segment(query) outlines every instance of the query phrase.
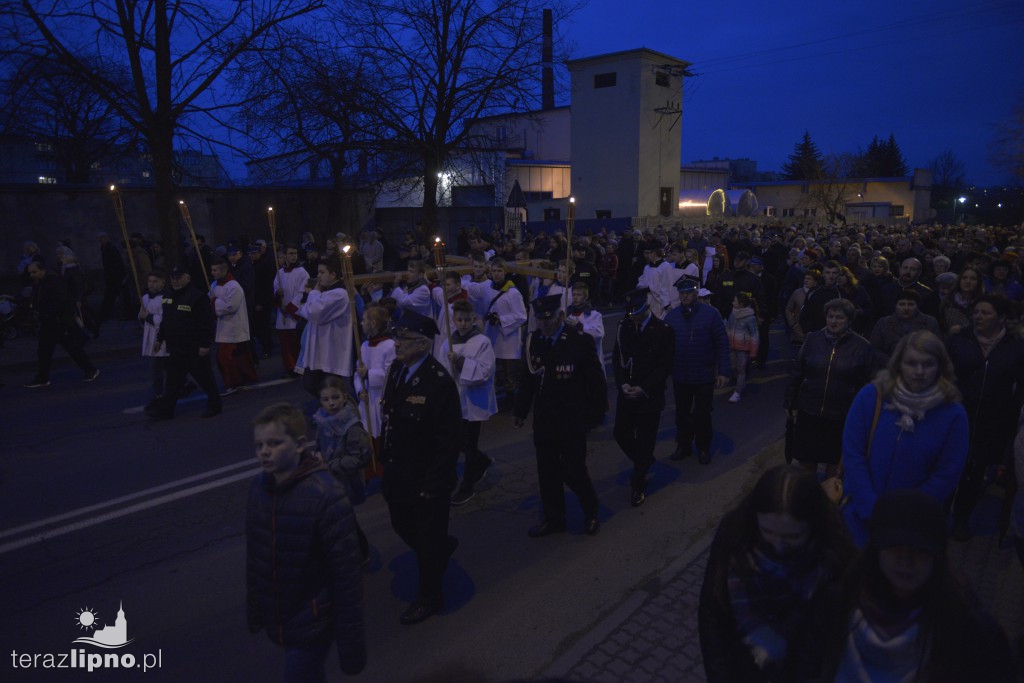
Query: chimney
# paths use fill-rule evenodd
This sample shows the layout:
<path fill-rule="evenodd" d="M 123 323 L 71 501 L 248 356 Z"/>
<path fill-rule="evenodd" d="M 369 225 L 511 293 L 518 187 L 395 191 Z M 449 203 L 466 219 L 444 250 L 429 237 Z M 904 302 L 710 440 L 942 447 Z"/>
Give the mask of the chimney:
<path fill-rule="evenodd" d="M 543 14 L 542 72 L 542 110 L 552 110 L 555 106 L 553 72 L 553 20 L 552 9 L 544 9 Z"/>

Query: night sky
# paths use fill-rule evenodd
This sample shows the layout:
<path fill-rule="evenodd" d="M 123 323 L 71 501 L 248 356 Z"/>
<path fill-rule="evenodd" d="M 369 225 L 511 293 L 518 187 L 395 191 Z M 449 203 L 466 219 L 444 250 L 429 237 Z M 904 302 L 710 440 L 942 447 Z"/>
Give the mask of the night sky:
<path fill-rule="evenodd" d="M 968 181 L 982 185 L 1003 183 L 1008 176 L 988 162 L 994 123 L 1008 120 L 1015 105 L 1024 102 L 1024 7 L 1022 0 L 994 0 L 983 2 L 861 0 L 836 4 L 812 0 L 734 0 L 730 2 L 678 3 L 650 0 L 592 0 L 559 30 L 573 44 L 573 59 L 644 47 L 691 62 L 695 75 L 683 85 L 682 160 L 747 157 L 757 161 L 758 171 L 778 171 L 806 129 L 823 153 L 864 150 L 875 134 L 884 139 L 894 133 L 909 168 L 924 167 L 943 150 L 950 149 L 965 163 Z M 557 103 L 568 104 L 567 87 Z"/>

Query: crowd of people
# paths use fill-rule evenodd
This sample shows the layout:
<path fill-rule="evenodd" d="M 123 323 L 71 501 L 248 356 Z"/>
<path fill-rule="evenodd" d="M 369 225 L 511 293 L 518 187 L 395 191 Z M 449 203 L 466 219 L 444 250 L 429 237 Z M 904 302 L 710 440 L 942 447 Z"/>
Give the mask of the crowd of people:
<path fill-rule="evenodd" d="M 216 250 L 201 243 L 168 269 L 152 260 L 136 315 L 147 330 L 142 353 L 154 357 L 150 417 L 171 418 L 190 376 L 208 395 L 204 418 L 220 414 L 222 398 L 257 380 L 259 362 L 277 346 L 286 376 L 298 375 L 321 409 L 302 423 L 282 405 L 261 414 L 255 423 L 257 454 L 265 470 L 250 497 L 250 567 L 250 622 L 289 648 L 289 668 L 321 667 L 333 634 L 354 659 L 341 658 L 344 671 L 361 666 L 354 632 L 356 591 L 330 605 L 343 629 L 297 605 L 293 616 L 259 609 L 275 590 L 261 572 L 276 571 L 259 548 L 279 512 L 267 508 L 266 496 L 298 496 L 293 542 L 324 545 L 315 573 L 291 567 L 299 583 L 346 576 L 369 556 L 369 543 L 350 508 L 364 498 L 363 478 L 380 474 L 394 530 L 417 555 L 418 597 L 400 617 L 405 625 L 424 621 L 442 607 L 441 578 L 459 540 L 448 534 L 449 509 L 471 500 L 494 461 L 478 448 L 482 426 L 499 411 L 509 411 L 518 429 L 531 413 L 542 514 L 531 538 L 566 532 L 565 486 L 580 502 L 587 536 L 599 534 L 598 498 L 586 467 L 587 432 L 614 410 L 612 437 L 633 464 L 628 496 L 631 506 L 643 505 L 668 383 L 674 394 L 675 447 L 669 459 L 711 463 L 715 390 L 733 384 L 729 403 L 741 403 L 748 375 L 769 363 L 771 326 L 781 319 L 788 341 L 775 355 L 794 360 L 786 392 L 787 458 L 799 464 L 772 470 L 718 530 L 701 601 L 701 639 L 709 680 L 907 680 L 908 671 L 939 681 L 966 665 L 951 640 L 987 644 L 994 680 L 1004 680 L 998 629 L 973 608 L 945 565 L 946 518 L 951 515 L 954 540 L 971 538 L 973 511 L 993 478 L 1014 491 L 1012 446 L 1024 401 L 1023 238 L 1016 230 L 966 226 L 768 226 L 663 228 L 577 236 L 526 234 L 518 241 L 473 230 L 460 231 L 457 249 L 471 265 L 438 270 L 422 234 L 411 230 L 396 250 L 368 231 L 342 255 L 346 236 L 282 244 L 276 258 L 263 241 L 241 237 Z M 68 322 L 78 290 L 49 284 L 41 257 L 25 261 L 41 320 L 60 288 L 62 325 L 88 329 L 87 316 Z M 99 374 L 71 335 L 55 332 L 40 338 L 40 368 L 30 387 L 46 386 L 54 345 L 62 344 L 90 380 Z M 609 403 L 602 345 L 606 332 L 599 306 L 623 306 L 611 354 L 614 405 Z M 799 638 L 822 639 L 807 662 L 791 657 Z M 818 603 L 830 605 L 821 628 L 808 630 Z M 345 277 L 344 259 L 363 278 L 358 285 Z M 211 369 L 214 358 L 222 377 L 220 389 Z"/>

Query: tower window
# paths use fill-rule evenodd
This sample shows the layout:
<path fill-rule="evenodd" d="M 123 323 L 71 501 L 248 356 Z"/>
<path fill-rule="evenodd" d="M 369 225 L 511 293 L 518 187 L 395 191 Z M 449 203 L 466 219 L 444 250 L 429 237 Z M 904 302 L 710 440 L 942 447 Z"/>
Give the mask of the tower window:
<path fill-rule="evenodd" d="M 612 72 L 610 73 L 598 74 L 594 76 L 594 89 L 600 88 L 613 87 L 616 85 L 617 77 L 617 72 Z"/>

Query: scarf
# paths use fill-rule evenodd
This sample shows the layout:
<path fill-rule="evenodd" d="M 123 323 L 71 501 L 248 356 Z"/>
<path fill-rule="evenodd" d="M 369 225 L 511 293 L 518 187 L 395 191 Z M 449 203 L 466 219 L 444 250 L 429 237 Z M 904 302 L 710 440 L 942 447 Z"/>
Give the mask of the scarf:
<path fill-rule="evenodd" d="M 228 282 L 236 279 L 229 270 L 224 277 L 219 279 L 215 281 L 219 286 L 223 286 Z"/>
<path fill-rule="evenodd" d="M 501 284 L 492 282 L 492 289 L 503 292 L 507 292 L 515 285 L 511 279 L 507 279 Z"/>
<path fill-rule="evenodd" d="M 375 347 L 382 342 L 390 338 L 388 335 L 384 334 L 367 339 L 367 343 L 370 348 Z"/>
<path fill-rule="evenodd" d="M 351 405 L 346 404 L 336 414 L 330 415 L 321 407 L 312 417 L 317 430 L 317 444 L 320 449 L 324 461 L 328 462 L 342 456 L 344 452 L 344 438 L 350 428 L 361 420 Z"/>
<path fill-rule="evenodd" d="M 969 310 L 969 309 L 975 298 L 966 296 L 962 291 L 958 291 L 954 293 L 953 299 L 956 305 L 965 310 Z"/>
<path fill-rule="evenodd" d="M 846 681 L 862 681 L 866 683 L 908 683 L 916 679 L 920 663 L 925 661 L 918 641 L 920 610 L 900 610 L 886 609 L 862 594 L 859 606 L 855 607 L 851 614 L 848 635 L 836 679 Z"/>
<path fill-rule="evenodd" d="M 980 336 L 975 332 L 975 336 L 981 348 L 982 355 L 986 360 L 992 349 L 1005 337 L 1006 329 L 1004 326 L 997 334 L 992 337 L 988 338 Z"/>
<path fill-rule="evenodd" d="M 463 344 L 473 337 L 482 333 L 475 325 L 464 335 L 461 334 L 456 330 L 452 332 L 452 345 L 459 344 Z"/>
<path fill-rule="evenodd" d="M 913 392 L 908 389 L 902 379 L 899 378 L 891 396 L 891 402 L 886 408 L 893 408 L 900 412 L 901 416 L 896 423 L 903 432 L 914 433 L 915 420 L 922 420 L 930 409 L 943 402 L 945 398 L 937 384 L 922 392 Z"/>
<path fill-rule="evenodd" d="M 460 289 L 460 291 L 454 295 L 448 297 L 447 302 L 450 304 L 455 302 L 460 301 L 468 300 L 468 292 L 464 289 Z"/>
<path fill-rule="evenodd" d="M 785 658 L 790 643 L 802 621 L 802 608 L 812 596 L 826 573 L 824 568 L 817 560 L 817 554 L 813 543 L 809 543 L 794 555 L 784 558 L 774 558 L 758 547 L 732 563 L 727 573 L 727 587 L 730 604 L 740 637 L 749 648 L 757 665 L 762 669 L 774 664 L 780 664 Z M 743 574 L 736 570 L 745 565 Z"/>
<path fill-rule="evenodd" d="M 578 316 L 586 315 L 590 313 L 592 309 L 588 304 L 585 304 L 580 306 L 570 305 L 568 311 L 569 315 Z"/>

